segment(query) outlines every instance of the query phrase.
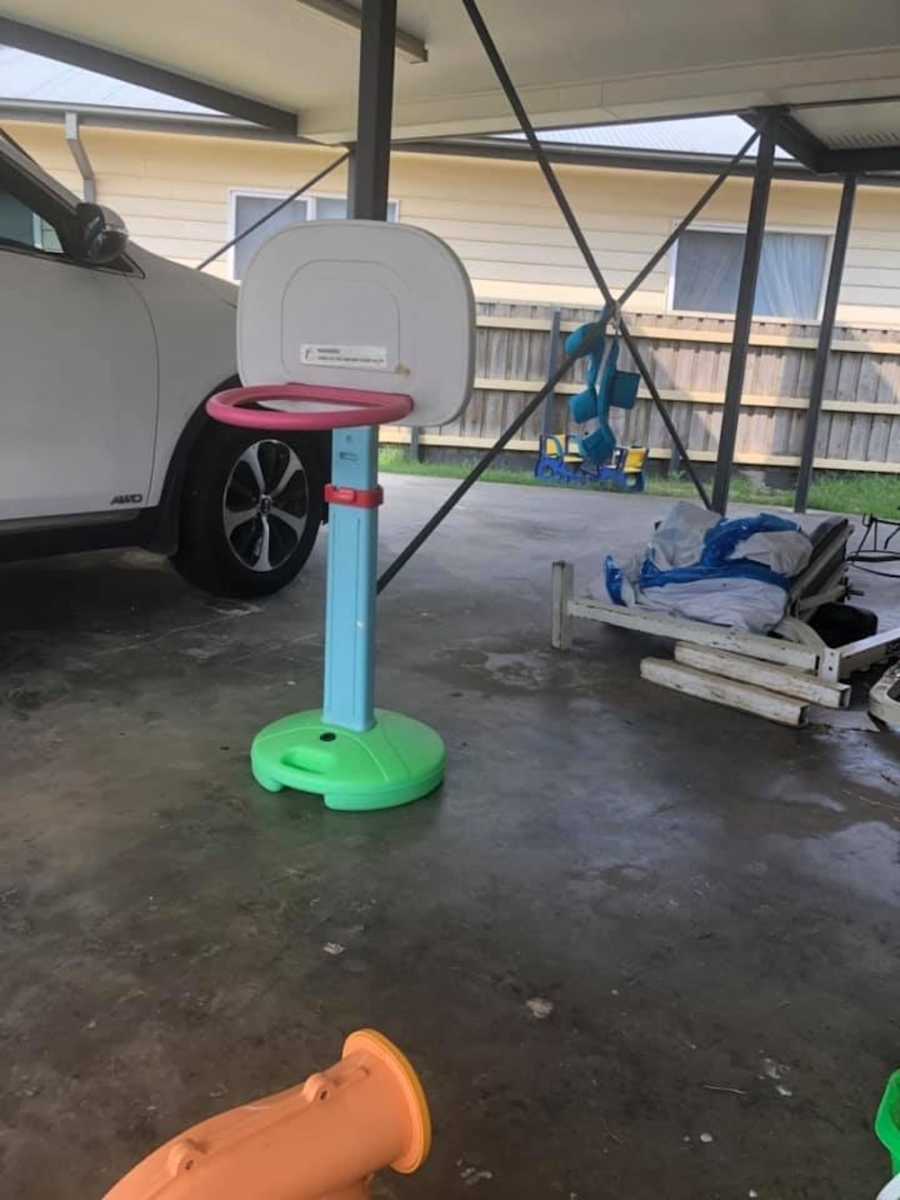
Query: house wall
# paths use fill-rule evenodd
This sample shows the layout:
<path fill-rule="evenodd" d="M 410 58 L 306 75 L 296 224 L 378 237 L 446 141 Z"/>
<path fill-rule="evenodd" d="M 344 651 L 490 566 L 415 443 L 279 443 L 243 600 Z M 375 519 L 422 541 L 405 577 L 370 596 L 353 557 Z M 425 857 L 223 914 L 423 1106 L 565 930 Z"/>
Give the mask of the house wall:
<path fill-rule="evenodd" d="M 393 160 L 390 191 L 400 204 L 400 218 L 426 227 L 455 246 L 471 274 L 480 306 L 474 398 L 456 424 L 423 434 L 423 445 L 471 451 L 490 444 L 546 378 L 551 306 L 564 308 L 565 328 L 594 315 L 599 297 L 536 168 L 532 164 L 397 153 Z M 98 198 L 123 214 L 137 243 L 187 265 L 195 265 L 231 237 L 231 189 L 290 191 L 337 157 L 341 151 L 241 140 L 88 129 L 83 136 L 98 178 Z M 828 365 L 816 451 L 817 468 L 900 472 L 900 209 L 900 190 L 860 188 L 839 313 L 841 323 Z M 715 459 L 729 358 L 732 322 L 728 319 L 667 314 L 671 262 L 662 263 L 632 300 L 633 328 L 684 443 L 698 463 Z M 708 177 L 564 166 L 559 173 L 613 290 L 624 288 L 709 183 Z M 736 454 L 737 464 L 792 469 L 799 460 L 816 339 L 816 325 L 767 320 L 754 322 Z M 838 185 L 775 181 L 768 226 L 831 233 L 837 215 Z M 50 172 L 80 194 L 81 182 L 59 126 L 22 124 L 9 130 Z M 668 458 L 670 442 L 653 407 L 643 395 L 632 412 L 615 416 L 621 442 L 645 444 L 653 457 Z M 740 179 L 728 181 L 707 208 L 703 221 L 741 226 L 746 217 L 750 182 Z M 551 428 L 567 429 L 567 399 L 579 386 L 580 370 L 559 388 Z M 533 457 L 544 416 L 538 413 L 510 446 Z M 342 169 L 321 183 L 319 194 L 342 195 L 347 185 Z M 227 277 L 231 261 L 225 256 L 210 270 Z M 386 428 L 383 439 L 403 438 L 405 431 Z"/>
<path fill-rule="evenodd" d="M 400 219 L 423 226 L 451 243 L 466 264 L 479 300 L 574 305 L 594 305 L 597 293 L 535 165 L 527 163 L 396 153 L 392 165 L 390 194 L 400 202 Z M 195 265 L 231 237 L 231 189 L 290 191 L 331 161 L 340 151 L 257 141 L 87 128 L 82 135 L 98 179 L 98 199 L 121 212 L 138 244 L 187 265 Z M 558 172 L 614 292 L 623 289 L 709 182 L 706 176 L 561 166 Z M 840 322 L 857 326 L 900 327 L 900 190 L 866 187 L 859 191 L 838 316 Z M 839 197 L 838 185 L 774 181 L 769 213 L 769 227 L 833 231 Z M 9 131 L 46 168 L 80 194 L 81 183 L 59 125 L 7 124 Z M 702 222 L 743 224 L 751 185 L 747 178 L 729 180 L 703 213 Z M 653 314 L 667 311 L 671 261 L 665 260 L 630 301 L 631 310 Z M 347 185 L 343 167 L 319 184 L 318 194 L 343 194 Z M 230 261 L 225 257 L 208 269 L 227 278 Z"/>

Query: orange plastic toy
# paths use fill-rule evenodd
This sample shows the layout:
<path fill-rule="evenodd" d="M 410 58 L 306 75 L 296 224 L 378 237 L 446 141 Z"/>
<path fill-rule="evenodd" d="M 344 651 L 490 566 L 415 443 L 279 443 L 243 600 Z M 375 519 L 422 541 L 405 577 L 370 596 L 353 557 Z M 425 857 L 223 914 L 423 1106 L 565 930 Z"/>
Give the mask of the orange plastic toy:
<path fill-rule="evenodd" d="M 374 1029 L 352 1033 L 345 1042 L 341 1061 L 323 1072 L 311 1075 L 302 1085 L 224 1113 L 191 1128 L 153 1152 L 109 1191 L 104 1200 L 366 1200 L 374 1173 L 387 1165 L 402 1173 L 414 1173 L 426 1159 L 431 1145 L 431 1122 L 425 1095 L 416 1073 L 402 1052 Z"/>

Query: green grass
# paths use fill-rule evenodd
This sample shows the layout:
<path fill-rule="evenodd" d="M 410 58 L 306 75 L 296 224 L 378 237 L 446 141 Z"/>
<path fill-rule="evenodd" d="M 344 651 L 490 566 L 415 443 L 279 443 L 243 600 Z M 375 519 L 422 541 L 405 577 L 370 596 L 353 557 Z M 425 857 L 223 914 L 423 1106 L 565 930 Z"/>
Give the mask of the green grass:
<path fill-rule="evenodd" d="M 762 506 L 784 506 L 791 507 L 793 503 L 793 493 L 788 490 L 768 488 L 739 477 L 732 478 L 729 494 L 730 500 L 737 503 L 758 504 Z M 648 478 L 647 490 L 650 494 L 690 499 L 698 497 L 691 480 L 684 475 L 669 478 L 662 476 Z"/>
<path fill-rule="evenodd" d="M 382 472 L 400 474 L 455 479 L 463 479 L 477 462 L 478 457 L 466 457 L 453 462 L 420 462 L 407 458 L 407 450 L 403 447 L 382 447 L 379 452 L 379 467 Z M 530 470 L 510 468 L 490 468 L 481 477 L 481 481 L 491 483 L 516 484 L 530 486 L 547 486 L 536 480 Z"/>
<path fill-rule="evenodd" d="M 810 505 L 817 508 L 835 512 L 860 514 L 871 513 L 884 518 L 900 520 L 900 476 L 888 476 L 873 474 L 855 474 L 821 473 L 818 481 L 810 488 Z"/>
<path fill-rule="evenodd" d="M 819 473 L 819 480 L 810 488 L 809 509 L 852 514 L 874 513 L 879 516 L 900 519 L 900 475 Z M 416 462 L 408 458 L 406 447 L 382 447 L 379 456 L 380 469 L 387 473 L 458 479 L 464 478 L 477 461 L 478 457 L 469 457 L 452 462 Z M 790 490 L 767 488 L 738 477 L 732 481 L 730 495 L 733 502 L 763 505 L 792 507 L 794 494 Z M 691 499 L 697 495 L 692 484 L 686 477 L 649 476 L 647 494 Z M 553 486 L 536 480 L 529 469 L 491 468 L 481 477 L 484 482 L 544 487 Z"/>

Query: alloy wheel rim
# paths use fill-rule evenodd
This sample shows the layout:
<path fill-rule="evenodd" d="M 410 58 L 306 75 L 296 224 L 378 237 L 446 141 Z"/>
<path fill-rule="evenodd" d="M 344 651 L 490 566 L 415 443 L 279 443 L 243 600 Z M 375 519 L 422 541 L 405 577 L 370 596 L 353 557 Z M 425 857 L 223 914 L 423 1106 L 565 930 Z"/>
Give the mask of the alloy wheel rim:
<path fill-rule="evenodd" d="M 298 456 L 286 442 L 272 438 L 264 438 L 247 446 L 233 464 L 225 485 L 222 503 L 223 529 L 230 550 L 244 567 L 255 572 L 264 573 L 276 570 L 285 564 L 296 550 L 306 529 L 308 514 L 308 490 L 306 476 Z"/>

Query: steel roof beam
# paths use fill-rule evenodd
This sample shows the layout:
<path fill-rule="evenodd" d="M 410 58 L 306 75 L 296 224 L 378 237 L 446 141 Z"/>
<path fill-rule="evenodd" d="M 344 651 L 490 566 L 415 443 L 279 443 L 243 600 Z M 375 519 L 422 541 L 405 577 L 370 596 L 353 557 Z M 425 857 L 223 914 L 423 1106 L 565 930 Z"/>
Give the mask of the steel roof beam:
<path fill-rule="evenodd" d="M 822 161 L 827 152 L 827 147 L 807 129 L 784 107 L 750 110 L 740 114 L 742 118 L 755 129 L 762 130 L 763 125 L 767 123 L 777 146 L 784 150 L 814 173 L 823 174 Z"/>
<path fill-rule="evenodd" d="M 296 0 L 300 5 L 336 23 L 356 31 L 361 31 L 362 19 L 361 10 L 345 0 Z M 428 51 L 424 42 L 420 39 L 398 28 L 395 34 L 395 52 L 408 63 L 423 63 L 428 61 Z"/>
<path fill-rule="evenodd" d="M 829 173 L 856 174 L 866 172 L 891 171 L 900 171 L 900 145 L 890 145 L 853 149 L 827 150 L 823 159 L 823 169 Z"/>
<path fill-rule="evenodd" d="M 257 125 L 296 134 L 298 126 L 298 114 L 236 94 L 167 69 L 8 18 L 0 17 L 0 44 L 7 45 L 175 97 L 243 119 Z"/>

